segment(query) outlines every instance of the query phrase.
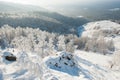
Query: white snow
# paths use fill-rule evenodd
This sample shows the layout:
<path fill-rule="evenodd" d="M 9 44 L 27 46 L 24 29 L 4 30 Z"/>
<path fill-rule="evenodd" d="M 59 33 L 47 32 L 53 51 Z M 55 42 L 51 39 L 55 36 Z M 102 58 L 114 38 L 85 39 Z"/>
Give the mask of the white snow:
<path fill-rule="evenodd" d="M 96 37 L 97 38 L 101 36 L 102 36 L 105 38 L 103 39 L 110 40 L 110 39 L 113 40 L 114 44 L 116 50 L 120 50 L 120 41 L 119 43 L 120 39 L 120 24 L 106 20 L 104 20 L 102 21 L 91 22 L 89 23 L 79 27 L 78 30 L 78 34 L 82 36 L 83 37 L 88 37 L 92 38 Z"/>
<path fill-rule="evenodd" d="M 59 52 L 55 54 L 57 55 L 45 57 L 44 59 L 39 59 L 41 58 L 37 56 L 39 55 L 35 55 L 35 53 L 29 53 L 16 50 L 14 50 L 13 54 L 16 54 L 17 58 L 17 60 L 16 62 L 12 62 L 6 63 L 3 61 L 2 62 L 2 57 L 1 57 L 0 66 L 0 80 L 111 80 L 120 80 L 120 72 L 116 71 L 114 71 L 111 69 L 110 68 L 109 62 L 113 59 L 112 58 L 110 55 L 107 56 L 94 53 L 90 52 L 81 51 L 77 50 L 73 54 L 65 52 Z M 1 56 L 5 54 L 4 53 L 5 51 L 8 52 L 12 51 L 12 49 L 8 49 L 10 50 L 6 50 L 0 52 Z M 57 62 L 57 66 L 56 64 Z"/>
<path fill-rule="evenodd" d="M 87 31 L 83 32 L 83 34 L 81 35 L 86 36 L 91 36 L 95 35 L 96 32 L 98 34 L 96 36 L 102 35 L 102 33 L 109 34 L 106 36 L 113 36 L 111 35 L 115 36 L 113 35 L 120 36 L 120 32 L 119 34 L 120 30 L 120 24 L 117 24 L 117 23 L 105 20 L 103 21 L 101 21 L 91 22 L 85 25 L 84 24 L 84 29 Z M 104 34 L 103 36 L 105 36 Z M 117 33 L 117 31 L 118 31 L 118 32 Z"/>
<path fill-rule="evenodd" d="M 120 71 L 114 70 L 109 67 L 111 67 L 111 63 L 113 59 L 112 55 L 103 55 L 91 52 L 89 52 L 77 50 L 73 53 L 63 52 L 57 52 L 53 55 L 50 55 L 44 58 L 43 58 L 38 54 L 33 52 L 29 52 L 21 51 L 17 49 L 12 48 L 14 49 L 7 48 L 9 49 L 1 50 L 0 51 L 0 80 L 120 80 Z M 97 22 L 92 22 L 85 25 L 83 27 L 81 31 L 79 30 L 80 33 L 83 29 L 84 31 L 79 35 L 84 36 L 93 37 L 95 35 L 95 31 L 96 33 L 105 31 L 105 33 L 103 34 L 98 34 L 98 36 L 103 36 L 107 39 L 113 39 L 116 47 L 116 51 L 120 49 L 120 34 L 119 29 L 120 31 L 120 25 L 116 23 L 109 21 L 99 21 Z M 11 53 L 17 57 L 17 61 L 11 61 L 13 62 L 8 61 L 3 57 L 10 54 L 12 54 Z M 114 37 L 112 36 L 113 34 L 114 36 Z"/>

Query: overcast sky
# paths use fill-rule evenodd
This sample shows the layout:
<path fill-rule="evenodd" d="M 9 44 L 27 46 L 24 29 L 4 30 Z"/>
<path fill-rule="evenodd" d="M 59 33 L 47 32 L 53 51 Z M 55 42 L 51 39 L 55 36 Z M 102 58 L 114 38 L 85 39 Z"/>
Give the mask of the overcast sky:
<path fill-rule="evenodd" d="M 51 5 L 64 4 L 69 4 L 82 3 L 89 3 L 93 2 L 106 1 L 120 1 L 120 0 L 0 0 L 0 1 L 4 1 L 17 3 L 28 4 L 37 5 L 44 6 L 42 7 Z"/>

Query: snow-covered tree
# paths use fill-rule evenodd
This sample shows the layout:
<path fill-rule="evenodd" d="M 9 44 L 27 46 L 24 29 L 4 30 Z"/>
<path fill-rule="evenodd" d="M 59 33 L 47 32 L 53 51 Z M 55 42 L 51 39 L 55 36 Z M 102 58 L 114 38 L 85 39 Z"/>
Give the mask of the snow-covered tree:
<path fill-rule="evenodd" d="M 73 40 L 69 40 L 71 41 L 67 43 L 66 46 L 66 51 L 72 53 L 73 53 L 75 49 L 74 42 Z"/>
<path fill-rule="evenodd" d="M 58 37 L 58 44 L 57 44 L 59 52 L 60 51 L 65 51 L 66 50 L 65 47 L 66 49 L 65 44 L 65 37 L 62 35 Z"/>
<path fill-rule="evenodd" d="M 110 68 L 112 68 L 116 70 L 120 70 L 120 50 L 119 50 L 114 53 L 112 62 L 110 64 Z"/>

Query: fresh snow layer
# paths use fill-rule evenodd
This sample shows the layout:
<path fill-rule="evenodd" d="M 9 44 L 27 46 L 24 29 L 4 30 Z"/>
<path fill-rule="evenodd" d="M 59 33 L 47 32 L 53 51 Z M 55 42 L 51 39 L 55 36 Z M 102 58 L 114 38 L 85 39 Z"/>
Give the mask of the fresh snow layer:
<path fill-rule="evenodd" d="M 39 54 L 32 52 L 28 52 L 22 51 L 15 49 L 6 49 L 4 50 L 0 50 L 0 80 L 120 80 L 120 71 L 115 70 L 110 68 L 111 66 L 112 59 L 112 55 L 103 55 L 95 53 L 82 51 L 77 50 L 73 53 L 63 52 L 57 52 L 53 55 L 50 55 L 44 58 L 40 57 L 40 52 Z M 92 22 L 82 26 L 82 28 L 79 28 L 80 36 L 97 37 L 102 36 L 106 38 L 107 39 L 113 39 L 115 46 L 117 50 L 120 50 L 120 25 L 116 23 L 109 21 L 99 21 L 97 22 Z M 17 57 L 17 61 L 15 61 L 11 62 L 6 60 L 5 57 L 6 56 L 10 55 L 10 53 Z"/>
<path fill-rule="evenodd" d="M 101 35 L 107 37 L 105 36 L 109 37 L 113 37 L 120 36 L 120 24 L 117 24 L 117 23 L 105 20 L 103 21 L 91 22 L 85 25 L 84 26 L 85 31 L 82 33 L 82 36 L 89 36 L 90 37 L 97 36 Z"/>
<path fill-rule="evenodd" d="M 56 53 L 56 55 L 46 57 L 42 59 L 36 54 L 34 53 L 30 53 L 19 51 L 15 49 L 14 48 L 14 52 L 12 52 L 12 49 L 8 49 L 4 50 L 1 50 L 0 55 L 1 53 L 0 70 L 0 80 L 111 80 L 120 80 L 120 72 L 118 71 L 112 71 L 114 70 L 110 69 L 110 65 L 109 63 L 112 59 L 112 57 L 108 55 L 108 56 L 98 54 L 89 52 L 81 51 L 74 51 L 76 52 L 72 54 L 65 52 L 60 52 Z M 13 55 L 17 56 L 17 61 L 13 62 L 10 62 L 6 60 L 3 60 L 5 52 L 9 52 L 15 54 Z"/>
<path fill-rule="evenodd" d="M 91 22 L 79 27 L 78 30 L 78 35 L 83 36 L 81 37 L 86 37 L 95 38 L 96 37 L 97 38 L 102 36 L 103 37 L 105 38 L 103 39 L 109 40 L 113 40 L 114 44 L 116 50 L 120 50 L 120 24 L 110 21 L 106 20 L 101 21 Z"/>

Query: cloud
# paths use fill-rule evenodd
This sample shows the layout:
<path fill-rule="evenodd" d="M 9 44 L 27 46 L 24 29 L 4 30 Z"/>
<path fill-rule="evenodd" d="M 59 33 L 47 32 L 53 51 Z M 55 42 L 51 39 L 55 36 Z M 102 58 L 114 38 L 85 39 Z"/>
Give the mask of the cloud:
<path fill-rule="evenodd" d="M 83 3 L 81 4 L 85 3 L 89 3 L 96 2 L 100 3 L 98 2 L 109 1 L 120 1 L 118 0 L 0 0 L 1 1 L 13 2 L 16 3 L 29 4 L 37 5 L 42 6 L 54 5 L 63 4 L 70 4 Z"/>
<path fill-rule="evenodd" d="M 120 9 L 120 8 L 112 8 L 114 9 L 109 9 L 109 11 L 119 11 Z"/>

